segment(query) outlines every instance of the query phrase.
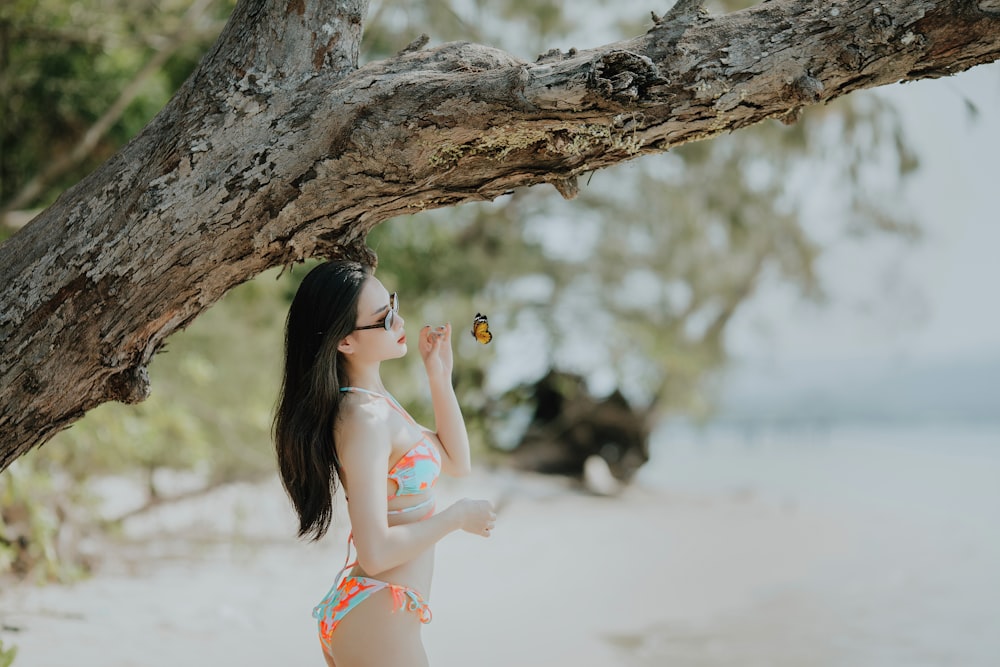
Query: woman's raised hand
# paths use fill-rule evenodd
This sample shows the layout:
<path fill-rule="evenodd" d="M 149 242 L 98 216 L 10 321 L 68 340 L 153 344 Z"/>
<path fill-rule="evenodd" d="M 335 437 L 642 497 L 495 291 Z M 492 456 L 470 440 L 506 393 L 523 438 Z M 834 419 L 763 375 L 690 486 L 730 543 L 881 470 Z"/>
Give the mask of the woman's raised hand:
<path fill-rule="evenodd" d="M 429 377 L 444 377 L 450 381 L 453 368 L 453 358 L 451 342 L 451 323 L 433 328 L 427 324 L 420 330 L 419 341 L 419 350 Z"/>
<path fill-rule="evenodd" d="M 489 537 L 496 521 L 496 514 L 491 503 L 485 500 L 476 500 L 465 498 L 456 502 L 452 507 L 458 514 L 461 529 L 467 532 L 485 537 Z"/>

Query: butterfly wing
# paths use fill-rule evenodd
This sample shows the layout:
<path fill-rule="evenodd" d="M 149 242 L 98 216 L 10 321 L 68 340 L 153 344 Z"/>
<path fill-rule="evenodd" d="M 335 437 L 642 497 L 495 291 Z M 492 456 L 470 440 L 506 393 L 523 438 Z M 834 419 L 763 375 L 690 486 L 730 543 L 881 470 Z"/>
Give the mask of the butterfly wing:
<path fill-rule="evenodd" d="M 486 316 L 479 313 L 477 313 L 474 319 L 471 333 L 476 340 L 482 344 L 488 344 L 492 339 L 492 335 L 488 327 L 488 320 Z"/>

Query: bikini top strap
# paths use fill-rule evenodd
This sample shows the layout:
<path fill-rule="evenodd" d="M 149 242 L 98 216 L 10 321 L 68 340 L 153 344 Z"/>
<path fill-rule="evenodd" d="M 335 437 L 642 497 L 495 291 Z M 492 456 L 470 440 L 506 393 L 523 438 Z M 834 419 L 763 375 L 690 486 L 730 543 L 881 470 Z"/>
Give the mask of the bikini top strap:
<path fill-rule="evenodd" d="M 389 404 L 392 407 L 411 423 L 417 425 L 416 421 L 398 402 L 395 398 L 390 395 L 384 394 L 358 387 L 347 386 L 340 388 L 340 392 L 361 393 L 379 397 L 385 399 Z"/>

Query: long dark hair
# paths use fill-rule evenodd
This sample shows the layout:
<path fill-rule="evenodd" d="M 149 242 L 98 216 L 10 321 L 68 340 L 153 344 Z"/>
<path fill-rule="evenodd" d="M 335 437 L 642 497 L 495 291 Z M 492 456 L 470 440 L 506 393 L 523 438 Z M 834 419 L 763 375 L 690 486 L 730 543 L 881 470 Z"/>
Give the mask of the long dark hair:
<path fill-rule="evenodd" d="M 357 320 L 358 301 L 363 284 L 370 274 L 370 268 L 356 261 L 336 261 L 318 265 L 307 274 L 293 299 L 286 322 L 284 374 L 274 422 L 274 438 L 281 481 L 299 517 L 299 537 L 311 535 L 315 541 L 326 533 L 332 519 L 332 500 L 338 484 L 341 469 L 334 439 L 334 429 L 341 403 L 341 383 L 347 380 L 342 357 L 337 348 L 339 343 L 354 330 Z"/>

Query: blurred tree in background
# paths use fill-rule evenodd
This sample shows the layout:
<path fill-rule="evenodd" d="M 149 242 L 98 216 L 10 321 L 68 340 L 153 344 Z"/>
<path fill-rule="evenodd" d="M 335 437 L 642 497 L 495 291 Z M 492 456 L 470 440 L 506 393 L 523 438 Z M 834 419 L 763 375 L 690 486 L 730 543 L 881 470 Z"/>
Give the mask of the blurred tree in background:
<path fill-rule="evenodd" d="M 0 111 L 4 120 L 0 133 L 0 241 L 29 220 L 36 213 L 50 204 L 63 190 L 83 178 L 144 127 L 182 83 L 222 28 L 235 0 L 166 0 L 162 2 L 115 0 L 88 0 L 80 3 L 63 0 L 11 0 L 0 6 Z"/>
<path fill-rule="evenodd" d="M 842 234 L 893 233 L 909 239 L 915 230 L 885 205 L 894 183 L 872 185 L 863 164 L 903 175 L 914 167 L 893 110 L 871 94 L 857 94 L 809 111 L 793 126 L 770 123 L 593 174 L 576 201 L 566 203 L 548 188 L 520 190 L 497 202 L 426 212 L 381 224 L 368 240 L 380 257 L 378 275 L 391 290 L 398 290 L 411 331 L 425 323 L 450 321 L 456 326 L 456 385 L 479 453 L 497 458 L 521 441 L 533 414 L 531 385 L 554 371 L 579 378 L 590 401 L 617 392 L 651 423 L 669 413 L 707 417 L 719 371 L 726 363 L 725 328 L 763 280 L 783 280 L 811 299 L 823 298 L 814 268 L 823 240 Z M 0 569 L 52 579 L 81 573 L 73 545 L 88 517 L 105 513 L 91 483 L 105 476 L 128 476 L 146 489 L 147 506 L 172 493 L 160 472 L 179 469 L 197 476 L 202 487 L 273 474 L 269 426 L 278 383 L 284 316 L 305 265 L 280 278 L 271 272 L 236 289 L 171 343 L 151 369 L 153 395 L 140 406 L 103 405 L 40 449 L 20 458 L 0 478 Z M 16 0 L 0 7 L 0 96 L 3 106 L 0 166 L 0 240 L 138 132 L 187 76 L 232 9 L 230 0 L 131 2 L 120 0 Z M 443 0 L 373 2 L 366 30 L 366 61 L 390 56 L 424 32 L 437 41 L 463 39 L 496 45 L 526 60 L 554 46 L 581 46 L 640 33 L 649 6 L 515 0 L 456 4 Z M 404 363 L 386 365 L 386 380 L 421 420 L 431 420 L 418 357 L 412 354 Z M 488 314 L 495 341 L 483 347 L 466 334 L 476 311 Z M 830 198 L 824 220 L 804 220 L 804 203 L 816 197 Z M 726 12 L 752 3 L 722 2 L 711 9 Z"/>

